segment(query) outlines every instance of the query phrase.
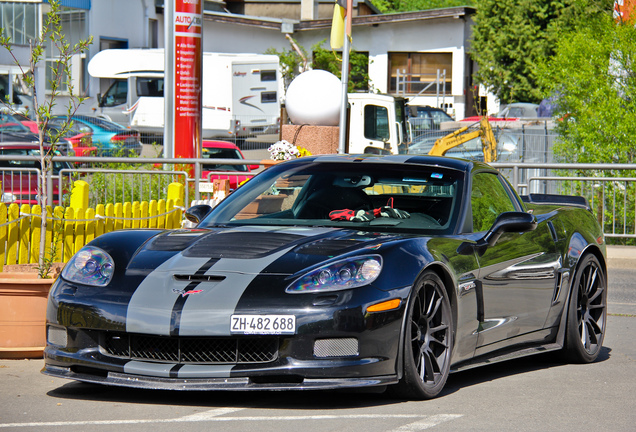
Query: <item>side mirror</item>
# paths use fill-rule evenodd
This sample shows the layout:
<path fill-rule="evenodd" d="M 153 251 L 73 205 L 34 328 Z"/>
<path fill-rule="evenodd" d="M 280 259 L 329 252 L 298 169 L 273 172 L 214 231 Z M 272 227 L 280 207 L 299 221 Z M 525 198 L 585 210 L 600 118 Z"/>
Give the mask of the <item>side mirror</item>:
<path fill-rule="evenodd" d="M 521 212 L 506 212 L 499 215 L 490 229 L 479 243 L 490 246 L 494 246 L 503 233 L 510 232 L 524 232 L 533 231 L 537 226 L 537 221 L 535 216 L 529 213 Z"/>
<path fill-rule="evenodd" d="M 198 224 L 212 211 L 212 207 L 206 204 L 202 204 L 200 205 L 196 205 L 189 208 L 185 211 L 185 216 L 188 221 Z"/>
<path fill-rule="evenodd" d="M 248 169 L 251 171 L 257 170 L 261 167 L 260 166 L 259 164 L 251 164 L 253 165 L 248 165 Z"/>
<path fill-rule="evenodd" d="M 102 94 L 100 93 L 99 92 L 96 96 L 97 101 L 97 105 L 101 107 L 103 104 L 102 98 Z"/>
<path fill-rule="evenodd" d="M 495 245 L 499 238 L 506 232 L 524 232 L 533 231 L 537 226 L 537 221 L 535 216 L 529 213 L 521 212 L 506 212 L 499 215 L 489 230 L 482 239 L 478 240 L 476 244 L 471 242 L 465 242 L 461 243 L 456 252 L 461 255 L 470 255 L 476 250 L 481 257 L 487 248 Z"/>

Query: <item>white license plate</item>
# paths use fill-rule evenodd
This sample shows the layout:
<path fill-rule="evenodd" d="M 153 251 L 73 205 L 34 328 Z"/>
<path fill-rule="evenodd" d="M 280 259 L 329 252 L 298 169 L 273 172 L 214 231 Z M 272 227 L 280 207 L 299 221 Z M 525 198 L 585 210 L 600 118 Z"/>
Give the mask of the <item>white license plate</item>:
<path fill-rule="evenodd" d="M 296 326 L 296 317 L 293 315 L 231 315 L 231 333 L 252 334 L 295 334 Z"/>

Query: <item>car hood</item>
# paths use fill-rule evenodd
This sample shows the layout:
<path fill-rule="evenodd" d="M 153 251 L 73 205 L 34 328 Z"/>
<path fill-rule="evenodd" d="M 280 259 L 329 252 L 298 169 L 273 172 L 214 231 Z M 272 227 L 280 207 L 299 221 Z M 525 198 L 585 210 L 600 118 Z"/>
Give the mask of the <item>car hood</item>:
<path fill-rule="evenodd" d="M 162 233 L 152 238 L 137 251 L 127 266 L 127 274 L 133 274 L 150 270 L 154 272 L 179 273 L 184 279 L 187 275 L 204 274 L 213 265 L 215 274 L 228 272 L 250 274 L 290 275 L 341 255 L 358 253 L 368 249 L 370 254 L 384 242 L 397 239 L 395 235 L 380 234 L 333 228 L 274 227 L 252 226 L 245 227 L 180 230 Z"/>

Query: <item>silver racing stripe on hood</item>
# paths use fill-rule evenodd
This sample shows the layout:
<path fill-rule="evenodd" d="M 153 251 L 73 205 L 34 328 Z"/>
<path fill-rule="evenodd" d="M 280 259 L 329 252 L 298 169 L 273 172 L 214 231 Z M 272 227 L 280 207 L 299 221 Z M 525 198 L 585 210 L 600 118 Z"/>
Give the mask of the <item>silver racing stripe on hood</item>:
<path fill-rule="evenodd" d="M 221 259 L 212 263 L 211 267 L 209 258 L 193 258 L 185 257 L 180 253 L 163 263 L 143 280 L 132 296 L 127 309 L 126 324 L 126 331 L 132 333 L 180 336 L 218 336 L 229 335 L 230 318 L 246 288 L 265 268 L 289 251 L 291 247 L 261 258 L 248 260 L 236 259 Z M 202 270 L 206 274 L 224 275 L 225 279 L 220 280 L 196 282 L 174 279 L 174 274 L 201 274 Z"/>
<path fill-rule="evenodd" d="M 230 317 L 234 312 L 239 301 L 248 286 L 258 274 L 273 262 L 288 252 L 292 248 L 288 248 L 263 258 L 246 260 L 234 259 L 222 259 L 215 263 L 206 274 L 223 274 L 227 278 L 214 284 L 202 283 L 196 288 L 203 290 L 189 301 L 185 302 L 182 311 L 179 329 L 179 335 L 183 336 L 206 335 L 214 335 L 218 336 L 230 334 Z M 249 273 L 241 272 L 249 265 Z"/>
<path fill-rule="evenodd" d="M 176 281 L 172 276 L 175 272 L 184 273 L 194 273 L 208 262 L 208 258 L 184 258 L 181 254 L 177 254 L 164 262 L 144 278 L 133 294 L 128 304 L 126 320 L 126 332 L 166 335 L 170 335 L 171 316 L 176 297 L 180 295 L 172 290 L 183 290 L 188 286 L 189 281 Z"/>

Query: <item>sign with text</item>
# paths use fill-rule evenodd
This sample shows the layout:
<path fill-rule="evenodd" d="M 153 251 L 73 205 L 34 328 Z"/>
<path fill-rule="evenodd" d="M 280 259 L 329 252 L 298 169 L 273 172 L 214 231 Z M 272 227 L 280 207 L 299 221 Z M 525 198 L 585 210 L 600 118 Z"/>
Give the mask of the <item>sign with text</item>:
<path fill-rule="evenodd" d="M 174 158 L 201 158 L 202 95 L 201 90 L 202 66 L 202 0 L 174 0 L 174 43 L 172 48 L 174 55 L 174 131 L 173 135 L 174 151 Z"/>

